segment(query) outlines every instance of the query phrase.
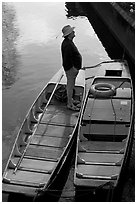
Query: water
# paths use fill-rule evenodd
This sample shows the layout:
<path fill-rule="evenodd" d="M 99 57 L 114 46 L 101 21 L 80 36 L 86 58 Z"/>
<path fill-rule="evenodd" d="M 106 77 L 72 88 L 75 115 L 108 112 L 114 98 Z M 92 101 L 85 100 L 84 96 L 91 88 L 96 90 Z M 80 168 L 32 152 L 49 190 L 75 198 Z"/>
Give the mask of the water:
<path fill-rule="evenodd" d="M 15 2 L 17 3 L 5 3 L 5 9 L 6 11 L 3 18 L 10 26 L 5 32 L 3 42 L 6 42 L 3 47 L 3 50 L 8 47 L 8 54 L 5 50 L 4 61 L 3 59 L 5 68 L 3 74 L 2 107 L 2 165 L 3 163 L 2 169 L 4 170 L 5 165 L 20 126 L 30 106 L 41 90 L 49 80 L 59 69 L 62 65 L 60 48 L 62 40 L 63 40 L 61 30 L 63 26 L 69 24 L 75 27 L 76 36 L 74 40 L 83 58 L 83 66 L 90 66 L 97 64 L 102 61 L 110 59 L 106 51 L 91 25 L 86 17 L 80 17 L 68 19 L 66 15 L 68 13 L 64 2 L 55 2 L 47 3 L 49 2 L 33 3 L 22 3 Z M 8 43 L 4 39 L 8 37 Z"/>

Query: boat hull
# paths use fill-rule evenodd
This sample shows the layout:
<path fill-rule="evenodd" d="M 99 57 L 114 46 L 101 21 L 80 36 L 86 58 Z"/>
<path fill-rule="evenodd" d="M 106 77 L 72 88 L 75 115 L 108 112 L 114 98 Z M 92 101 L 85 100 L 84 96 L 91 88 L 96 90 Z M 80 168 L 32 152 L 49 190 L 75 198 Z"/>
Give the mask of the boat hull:
<path fill-rule="evenodd" d="M 74 184 L 76 188 L 76 195 L 79 191 L 84 194 L 85 190 L 92 192 L 92 196 L 89 197 L 94 200 L 96 194 L 101 190 L 109 192 L 107 199 L 111 200 L 113 196 L 114 192 L 119 187 L 120 181 L 127 163 L 127 159 L 131 149 L 133 139 L 134 119 L 134 105 L 133 88 L 129 70 L 126 62 L 120 61 L 111 61 L 100 63 L 97 67 L 98 70 L 96 76 L 92 80 L 90 85 L 87 91 L 79 124 L 78 131 L 75 166 L 74 179 Z M 97 87 L 101 88 L 100 85 L 101 83 L 102 89 L 98 90 L 99 95 L 94 94 L 91 90 L 92 85 L 98 85 Z M 110 92 L 106 84 L 108 84 L 115 87 L 115 91 L 112 96 L 112 92 Z"/>
<path fill-rule="evenodd" d="M 68 109 L 66 105 L 66 101 L 60 101 L 56 96 L 58 91 L 61 87 L 66 88 L 66 77 L 62 67 L 53 77 L 44 88 L 38 96 L 32 105 L 22 124 L 16 139 L 5 169 L 3 174 L 3 178 L 2 189 L 3 193 L 9 193 L 20 194 L 31 197 L 35 200 L 36 199 L 41 196 L 49 189 L 53 186 L 64 165 L 67 160 L 67 158 L 71 151 L 71 149 L 75 140 L 75 134 L 79 118 L 80 111 L 72 111 Z M 84 70 L 80 70 L 79 74 L 78 74 L 75 86 L 75 93 L 74 98 L 82 102 L 85 92 L 85 74 Z"/>

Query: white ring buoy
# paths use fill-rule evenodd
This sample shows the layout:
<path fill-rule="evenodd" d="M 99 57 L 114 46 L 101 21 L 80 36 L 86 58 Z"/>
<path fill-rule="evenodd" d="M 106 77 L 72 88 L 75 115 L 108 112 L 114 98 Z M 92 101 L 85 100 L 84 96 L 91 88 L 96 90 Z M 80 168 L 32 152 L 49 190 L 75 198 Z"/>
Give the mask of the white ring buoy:
<path fill-rule="evenodd" d="M 90 89 L 90 94 L 91 94 L 96 98 L 108 98 L 114 96 L 116 94 L 116 90 L 114 85 L 106 83 L 96 83 L 98 84 L 93 84 Z"/>

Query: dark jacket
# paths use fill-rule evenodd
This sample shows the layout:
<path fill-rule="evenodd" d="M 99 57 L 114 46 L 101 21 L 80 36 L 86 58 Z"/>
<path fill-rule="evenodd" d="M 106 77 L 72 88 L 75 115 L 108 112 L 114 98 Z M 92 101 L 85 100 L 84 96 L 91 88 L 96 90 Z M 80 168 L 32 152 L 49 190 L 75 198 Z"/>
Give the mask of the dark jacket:
<path fill-rule="evenodd" d="M 73 42 L 74 41 L 69 40 L 71 39 L 65 38 L 63 41 L 61 46 L 62 58 L 64 70 L 66 71 L 73 67 L 73 66 L 79 70 L 80 68 L 81 70 L 82 62 L 82 58 L 77 48 Z"/>

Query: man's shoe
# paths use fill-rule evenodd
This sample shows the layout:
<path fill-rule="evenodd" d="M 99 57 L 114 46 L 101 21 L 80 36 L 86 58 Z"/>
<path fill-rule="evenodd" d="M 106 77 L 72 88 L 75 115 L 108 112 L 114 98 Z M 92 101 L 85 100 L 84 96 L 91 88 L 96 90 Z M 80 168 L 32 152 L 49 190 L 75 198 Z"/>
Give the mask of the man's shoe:
<path fill-rule="evenodd" d="M 80 101 L 72 99 L 73 104 L 76 105 L 80 103 Z"/>
<path fill-rule="evenodd" d="M 67 105 L 67 108 L 73 111 L 79 111 L 80 110 L 77 106 L 71 105 Z"/>

